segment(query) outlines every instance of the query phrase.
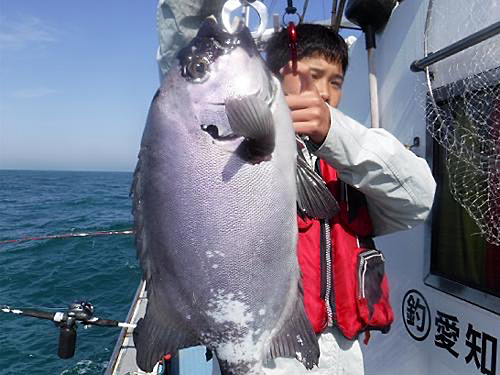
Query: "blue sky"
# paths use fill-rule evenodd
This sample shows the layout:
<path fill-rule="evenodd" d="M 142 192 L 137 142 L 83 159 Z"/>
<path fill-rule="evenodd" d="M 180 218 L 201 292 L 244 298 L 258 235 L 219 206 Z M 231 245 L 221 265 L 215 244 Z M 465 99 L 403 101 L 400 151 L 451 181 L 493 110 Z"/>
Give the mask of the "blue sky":
<path fill-rule="evenodd" d="M 157 45 L 156 24 L 155 26 L 157 0 L 92 0 L 78 1 L 56 0 L 0 0 L 0 169 L 85 170 L 132 171 L 135 165 L 141 136 L 151 99 L 159 84 L 158 72 L 155 58 Z M 329 19 L 332 0 L 311 0 L 306 19 Z M 286 6 L 287 0 L 265 0 L 265 4 L 281 14 Z M 295 7 L 302 9 L 303 1 L 294 0 Z"/>

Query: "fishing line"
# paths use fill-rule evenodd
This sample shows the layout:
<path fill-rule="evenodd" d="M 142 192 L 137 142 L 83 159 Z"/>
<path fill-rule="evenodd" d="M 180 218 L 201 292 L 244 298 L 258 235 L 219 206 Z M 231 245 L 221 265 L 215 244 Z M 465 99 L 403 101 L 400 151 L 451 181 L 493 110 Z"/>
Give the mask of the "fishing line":
<path fill-rule="evenodd" d="M 60 239 L 80 237 L 96 237 L 100 236 L 123 235 L 133 235 L 134 231 L 130 229 L 126 230 L 120 231 L 104 231 L 92 232 L 74 233 L 70 233 L 55 235 L 48 235 L 36 237 L 28 237 L 17 239 L 4 240 L 0 241 L 0 245 L 1 245 L 31 241 L 45 240 L 50 239 Z"/>

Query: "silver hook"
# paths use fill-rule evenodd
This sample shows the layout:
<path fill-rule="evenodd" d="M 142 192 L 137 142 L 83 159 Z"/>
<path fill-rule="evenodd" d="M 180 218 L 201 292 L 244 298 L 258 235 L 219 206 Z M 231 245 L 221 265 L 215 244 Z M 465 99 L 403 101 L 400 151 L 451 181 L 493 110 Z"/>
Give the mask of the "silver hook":
<path fill-rule="evenodd" d="M 257 13 L 259 15 L 260 21 L 259 25 L 256 31 L 251 32 L 252 38 L 259 38 L 264 32 L 266 30 L 268 18 L 268 12 L 267 8 L 261 1 L 257 0 L 252 1 L 248 0 L 228 0 L 224 5 L 222 11 L 222 22 L 224 26 L 229 33 L 235 33 L 237 30 L 237 25 L 234 25 L 231 20 L 231 13 L 241 7 L 243 9 L 245 16 L 245 22 L 248 27 L 249 21 L 249 7 L 253 8 Z"/>

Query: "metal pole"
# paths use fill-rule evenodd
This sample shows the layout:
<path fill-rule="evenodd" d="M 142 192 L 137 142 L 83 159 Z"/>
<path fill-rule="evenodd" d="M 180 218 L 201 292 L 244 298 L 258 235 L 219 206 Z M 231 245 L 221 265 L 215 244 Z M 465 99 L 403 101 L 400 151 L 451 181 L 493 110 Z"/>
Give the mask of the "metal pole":
<path fill-rule="evenodd" d="M 346 0 L 340 0 L 339 6 L 336 15 L 335 23 L 333 27 L 333 30 L 337 32 L 339 31 L 340 26 L 342 19 L 344 11 L 345 3 L 346 5 Z"/>
<path fill-rule="evenodd" d="M 369 48 L 367 51 L 368 56 L 369 78 L 370 103 L 371 109 L 371 128 L 380 128 L 379 119 L 378 94 L 378 87 L 373 54 L 374 54 L 375 48 Z"/>
<path fill-rule="evenodd" d="M 310 0 L 305 0 L 304 2 L 303 11 L 301 17 L 301 22 L 305 21 L 304 20 L 304 19 L 307 9 L 309 1 Z"/>
<path fill-rule="evenodd" d="M 446 58 L 456 54 L 466 49 L 478 44 L 483 41 L 499 34 L 500 34 L 500 21 L 499 21 L 485 28 L 438 51 L 431 53 L 424 58 L 413 62 L 410 67 L 411 71 L 416 72 L 422 71 L 427 67 Z"/>
<path fill-rule="evenodd" d="M 337 5 L 338 0 L 333 0 L 331 15 L 331 27 L 333 30 L 334 26 L 336 17 Z"/>

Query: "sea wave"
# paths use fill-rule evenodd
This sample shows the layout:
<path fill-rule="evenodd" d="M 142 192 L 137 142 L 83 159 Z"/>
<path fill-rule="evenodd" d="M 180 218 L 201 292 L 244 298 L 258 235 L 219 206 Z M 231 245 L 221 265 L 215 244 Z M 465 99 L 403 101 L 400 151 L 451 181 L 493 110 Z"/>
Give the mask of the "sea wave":
<path fill-rule="evenodd" d="M 43 239 L 17 242 L 0 245 L 0 263 L 2 267 L 0 274 L 0 304 L 15 307 L 29 307 L 52 311 L 67 308 L 68 304 L 78 300 L 88 300 L 95 306 L 95 315 L 101 318 L 124 320 L 141 276 L 136 257 L 132 235 L 110 235 Z M 131 207 L 129 192 L 132 173 L 7 171 L 0 171 L 0 241 L 53 235 L 121 231 L 129 230 L 132 226 Z M 103 374 L 120 330 L 115 328 L 93 327 L 86 329 L 79 327 L 75 358 L 64 360 L 57 357 L 59 329 L 52 322 L 0 313 L 0 374 L 38 373 L 43 374 Z"/>

